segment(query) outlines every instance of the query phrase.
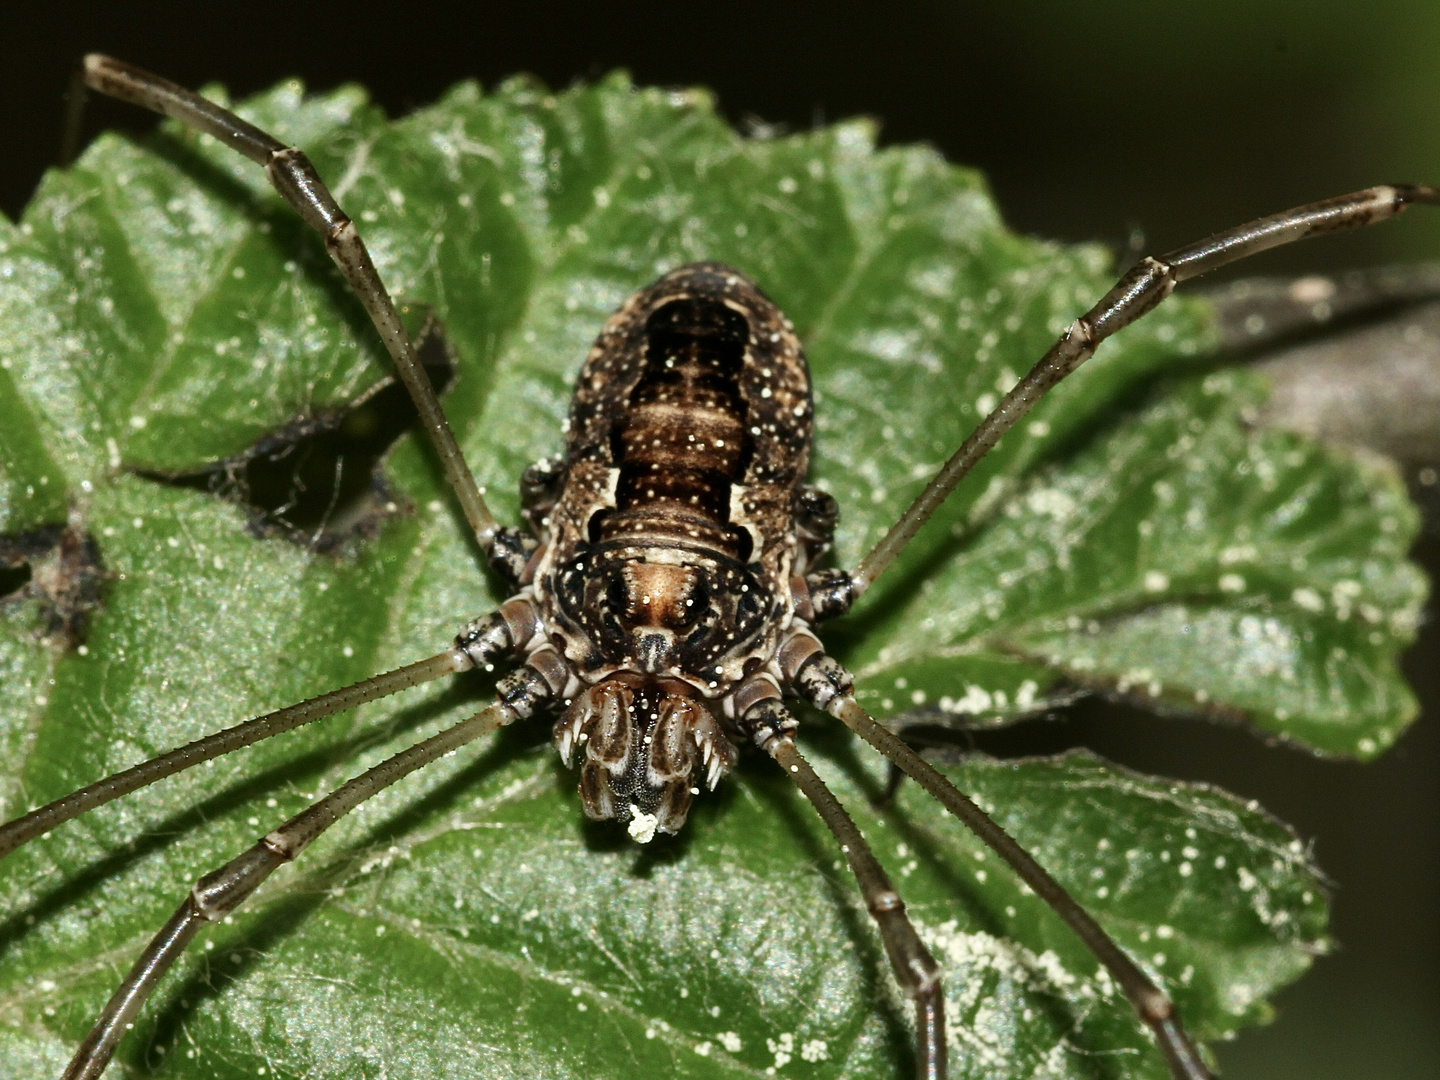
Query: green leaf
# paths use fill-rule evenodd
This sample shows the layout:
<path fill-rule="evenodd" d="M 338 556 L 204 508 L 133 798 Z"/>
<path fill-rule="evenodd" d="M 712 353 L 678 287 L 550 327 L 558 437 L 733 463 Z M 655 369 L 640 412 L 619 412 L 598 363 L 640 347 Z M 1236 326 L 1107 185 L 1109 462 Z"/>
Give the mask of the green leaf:
<path fill-rule="evenodd" d="M 1267 733 L 1328 753 L 1372 756 L 1385 748 L 1415 715 L 1411 691 L 1394 673 L 1395 656 L 1414 638 L 1425 582 L 1404 556 L 1414 536 L 1414 511 L 1388 466 L 1335 460 L 1332 454 L 1287 434 L 1251 429 L 1246 419 L 1263 398 L 1260 381 L 1230 371 L 1180 385 L 1059 466 L 1042 470 L 1016 491 L 999 518 L 971 541 L 944 553 L 946 569 L 888 607 L 879 633 L 869 633 L 847 656 L 884 712 L 929 699 L 944 713 L 1001 712 L 1031 706 L 1041 688 L 1067 681 L 1129 694 L 1154 705 L 1247 721 Z M 968 679 L 963 697 L 953 690 L 957 676 Z"/>
<path fill-rule="evenodd" d="M 168 128 L 147 147 L 105 136 L 69 172 L 49 175 L 18 227 L 0 221 L 0 527 L 13 535 L 68 519 L 97 545 L 108 581 L 82 650 L 48 630 L 56 596 L 34 589 L 0 604 L 0 807 L 8 817 L 203 733 L 435 652 L 499 599 L 425 449 L 406 439 L 385 461 L 395 500 L 371 538 L 339 557 L 252 535 L 238 506 L 150 478 L 229 458 L 294 419 L 344 407 L 387 374 L 383 351 L 322 250 L 251 164 L 205 138 Z M 862 121 L 775 140 L 743 140 L 720 121 L 704 93 L 640 90 L 615 77 L 559 96 L 519 80 L 486 96 L 464 84 L 437 104 L 391 125 L 354 88 L 311 99 L 289 83 L 243 107 L 251 120 L 306 148 L 366 235 L 382 274 L 414 319 L 433 311 L 458 361 L 445 409 L 500 518 L 515 521 L 519 471 L 558 447 L 571 378 L 601 322 L 632 290 L 684 261 L 720 258 L 751 273 L 796 322 L 813 365 L 819 426 L 813 473 L 844 506 L 837 559 L 852 566 L 992 402 L 1111 281 L 1105 255 L 1005 233 L 979 179 L 919 147 L 878 150 Z M 540 723 L 463 751 L 377 797 L 275 877 L 233 921 L 201 936 L 120 1047 L 116 1075 L 224 1077 L 753 1075 L 891 1077 L 909 1070 L 910 1018 L 834 844 L 782 776 L 755 759 L 695 811 L 683 836 L 643 848 L 584 820 Z M 1258 391 L 1239 376 L 1212 373 L 1154 391 L 1149 380 L 1209 364 L 1206 309 L 1178 299 L 1111 342 L 993 453 L 854 615 L 826 632 L 879 715 L 930 704 L 990 718 L 1031 710 L 1078 682 L 1219 713 L 1334 753 L 1375 753 L 1415 711 L 1393 663 L 1412 632 L 1424 582 L 1402 558 L 1415 518 L 1391 475 L 1245 423 Z M 485 680 L 469 677 L 374 704 L 181 775 L 61 828 L 0 864 L 0 1053 L 19 1076 L 56 1074 L 135 955 L 195 879 L 326 790 L 487 699 Z M 1136 776 L 1080 753 L 1056 760 L 949 767 L 1174 995 L 1195 1034 L 1214 1039 L 1267 1016 L 1266 993 L 1296 976 L 1324 941 L 1325 896 L 1304 849 L 1286 828 L 1217 791 Z M 954 1076 L 1165 1077 L 1164 1062 L 1098 965 L 1013 877 L 913 786 L 882 810 L 883 769 L 813 715 L 802 742 L 888 864 L 945 971 Z"/>

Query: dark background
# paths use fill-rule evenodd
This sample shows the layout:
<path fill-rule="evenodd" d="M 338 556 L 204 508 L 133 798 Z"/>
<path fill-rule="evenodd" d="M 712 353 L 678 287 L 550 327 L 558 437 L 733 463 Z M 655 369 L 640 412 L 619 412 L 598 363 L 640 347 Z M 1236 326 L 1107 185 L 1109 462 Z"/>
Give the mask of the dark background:
<path fill-rule="evenodd" d="M 1338 0 L 1256 3 L 1252 0 L 1042 0 L 1000 8 L 967 3 L 799 4 L 569 3 L 406 5 L 393 8 L 296 3 L 216 6 L 46 4 L 7 8 L 0 58 L 0 210 L 13 218 L 59 149 L 68 76 L 83 52 L 102 49 L 192 86 L 219 80 L 240 96 L 297 74 L 315 89 L 359 81 L 394 115 L 426 103 L 463 76 L 491 85 L 508 74 L 530 71 L 557 88 L 623 66 L 641 83 L 708 85 L 732 121 L 754 117 L 794 129 L 862 113 L 880 118 L 886 142 L 929 141 L 953 160 L 985 169 L 1007 219 L 1023 233 L 1124 245 L 1139 231 L 1150 250 L 1164 250 L 1265 212 L 1384 181 L 1440 181 L 1440 4 Z M 1221 1050 L 1227 1076 L 1428 1080 L 1440 1074 L 1440 639 L 1431 623 L 1408 665 L 1429 703 L 1426 714 L 1381 763 L 1361 767 L 1263 746 L 1243 732 L 1086 705 L 1056 723 L 1029 724 L 1031 745 L 1051 750 L 1072 739 L 1147 771 L 1212 781 L 1262 803 L 1309 838 L 1336 885 L 1334 930 L 1340 949 L 1279 999 L 1280 1021 Z M 1440 215 L 1420 210 L 1391 225 L 1267 255 L 1244 266 L 1244 273 L 1294 273 L 1440 256 Z M 142 131 L 153 123 L 140 111 L 97 101 L 87 114 L 87 135 L 106 125 Z M 1440 535 L 1433 524 L 1421 551 L 1433 570 L 1440 561 Z"/>

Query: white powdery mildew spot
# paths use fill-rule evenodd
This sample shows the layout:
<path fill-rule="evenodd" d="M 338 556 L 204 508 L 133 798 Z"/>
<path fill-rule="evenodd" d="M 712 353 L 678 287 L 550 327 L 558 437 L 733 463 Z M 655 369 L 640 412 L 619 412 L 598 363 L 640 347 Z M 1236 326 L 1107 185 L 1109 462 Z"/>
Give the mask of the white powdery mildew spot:
<path fill-rule="evenodd" d="M 1015 704 L 1021 708 L 1029 708 L 1034 705 L 1039 687 L 1035 681 L 1027 679 L 1022 682 L 1016 693 Z"/>
<path fill-rule="evenodd" d="M 803 1061 L 814 1063 L 828 1059 L 828 1045 L 825 1040 L 813 1039 L 807 1041 L 801 1046 L 800 1055 Z"/>
<path fill-rule="evenodd" d="M 1152 670 L 1148 668 L 1129 669 L 1117 678 L 1116 688 L 1119 693 L 1129 693 L 1135 686 L 1143 687 L 1151 697 L 1159 697 L 1163 689 L 1163 685 L 1155 676 Z"/>
<path fill-rule="evenodd" d="M 988 712 L 995 704 L 994 698 L 987 690 L 973 684 L 968 686 L 966 694 L 959 698 L 942 697 L 938 704 L 943 711 L 974 715 Z"/>
<path fill-rule="evenodd" d="M 1070 519 L 1079 507 L 1073 496 L 1056 488 L 1039 488 L 1031 491 L 1026 495 L 1026 505 L 1032 513 L 1050 517 L 1058 522 Z"/>
<path fill-rule="evenodd" d="M 1243 650 L 1243 664 L 1245 669 L 1264 677 L 1278 676 L 1284 682 L 1295 682 L 1297 675 L 1297 657 L 1301 641 L 1293 630 L 1278 619 L 1247 615 L 1238 620 L 1235 628 Z M 1296 594 L 1309 593 L 1320 604 L 1319 598 L 1309 589 L 1296 590 Z"/>
<path fill-rule="evenodd" d="M 1113 998 L 1115 986 L 1109 981 L 1080 976 L 1066 969 L 1054 951 L 1037 954 L 1017 943 L 983 932 L 961 932 L 953 920 L 932 928 L 915 919 L 916 929 L 946 971 L 948 1027 L 952 1061 L 970 1060 L 983 1067 L 1013 1066 L 1023 1038 L 1036 1034 L 1017 1031 L 1010 1019 L 1016 1007 L 1013 990 L 1004 984 L 1018 985 L 1022 991 L 1060 997 L 1073 1004 Z M 1032 1077 L 1068 1076 L 1064 1042 L 1053 1045 L 1033 1067 Z M 1078 1025 L 1087 1006 L 1080 1005 L 1074 1020 Z M 1002 985 L 995 987 L 992 972 Z M 1023 1018 L 1030 1019 L 1032 1014 L 1026 1009 Z"/>
<path fill-rule="evenodd" d="M 1252 562 L 1258 559 L 1258 549 L 1252 544 L 1244 544 L 1227 547 L 1221 550 L 1218 557 L 1220 565 L 1229 567 L 1238 564 Z"/>
<path fill-rule="evenodd" d="M 913 331 L 882 330 L 860 336 L 859 349 L 882 360 L 896 362 L 908 359 L 918 348 L 918 335 Z"/>
<path fill-rule="evenodd" d="M 1261 992 L 1259 988 L 1251 984 L 1245 983 L 1234 983 L 1225 988 L 1222 999 L 1223 1006 L 1230 1015 L 1241 1016 L 1245 1014 Z"/>
<path fill-rule="evenodd" d="M 1060 1077 L 1068 1075 L 1069 1071 L 1066 1055 L 1067 1049 L 1064 1043 L 1056 1043 L 1047 1052 L 1041 1064 L 1032 1075 L 1038 1080 L 1048 1077 Z"/>
<path fill-rule="evenodd" d="M 766 1043 L 768 1051 L 774 1056 L 774 1063 L 772 1067 L 767 1069 L 767 1073 L 781 1069 L 792 1059 L 795 1048 L 794 1035 L 788 1032 L 779 1034 L 778 1040 L 767 1038 Z"/>
<path fill-rule="evenodd" d="M 1233 593 L 1244 593 L 1247 583 L 1242 575 L 1232 573 L 1228 573 L 1220 576 L 1218 583 L 1219 588 L 1222 592 Z"/>
<path fill-rule="evenodd" d="M 1335 617 L 1340 621 L 1347 621 L 1351 616 L 1355 600 L 1360 596 L 1363 590 L 1359 582 L 1347 579 L 1335 583 L 1331 590 L 1331 602 L 1335 609 Z"/>
<path fill-rule="evenodd" d="M 1392 612 L 1386 619 L 1390 633 L 1394 636 L 1407 638 L 1414 635 L 1418 629 L 1424 604 L 1417 600 Z"/>

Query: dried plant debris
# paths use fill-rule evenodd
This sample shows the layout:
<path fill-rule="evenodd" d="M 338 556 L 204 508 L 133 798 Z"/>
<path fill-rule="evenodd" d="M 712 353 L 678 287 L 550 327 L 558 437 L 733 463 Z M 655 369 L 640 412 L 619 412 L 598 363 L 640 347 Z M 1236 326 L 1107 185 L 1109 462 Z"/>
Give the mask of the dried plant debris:
<path fill-rule="evenodd" d="M 101 563 L 100 552 L 92 537 L 77 524 L 45 526 L 15 535 L 0 535 L 0 606 L 35 601 L 38 609 L 37 633 L 42 639 L 69 651 L 83 643 L 91 613 L 99 606 L 107 575 Z"/>

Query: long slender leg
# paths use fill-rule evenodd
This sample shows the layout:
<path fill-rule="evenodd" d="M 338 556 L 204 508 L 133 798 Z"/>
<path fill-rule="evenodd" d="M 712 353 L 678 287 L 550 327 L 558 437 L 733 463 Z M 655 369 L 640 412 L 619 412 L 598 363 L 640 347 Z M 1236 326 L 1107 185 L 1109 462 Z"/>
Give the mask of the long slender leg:
<path fill-rule="evenodd" d="M 83 80 L 89 88 L 174 118 L 195 129 L 208 134 L 264 167 L 270 182 L 310 226 L 323 235 L 327 251 L 366 308 L 415 405 L 450 484 L 483 549 L 490 555 L 500 530 L 462 456 L 451 429 L 389 295 L 353 222 L 343 213 L 306 156 L 296 148 L 289 147 L 225 109 L 161 77 L 103 55 L 91 54 L 83 62 Z"/>
<path fill-rule="evenodd" d="M 744 722 L 758 743 L 798 786 L 836 838 L 859 885 L 868 910 L 877 927 L 898 983 L 915 1004 L 917 1034 L 916 1075 L 919 1080 L 946 1080 L 947 1064 L 944 1001 L 938 965 L 922 942 L 905 912 L 905 905 L 851 817 L 793 744 L 795 721 L 778 701 L 766 701 L 750 711 Z"/>
<path fill-rule="evenodd" d="M 531 639 L 537 619 L 531 602 L 517 598 L 506 602 L 499 610 L 471 622 L 457 637 L 454 646 L 443 653 L 264 715 L 207 736 L 112 775 L 0 826 L 0 859 L 40 835 L 73 818 L 138 789 L 212 759 L 329 716 L 472 667 L 491 668 L 495 661 L 515 652 Z"/>
<path fill-rule="evenodd" d="M 471 667 L 470 661 L 453 648 L 444 653 L 224 729 L 109 776 L 0 826 L 0 858 L 65 822 L 135 790 L 222 755 L 323 718 Z"/>
<path fill-rule="evenodd" d="M 1181 282 L 1261 251 L 1331 231 L 1372 224 L 1396 215 L 1411 204 L 1440 205 L 1440 190 L 1427 186 L 1395 185 L 1376 187 L 1295 208 L 1217 234 L 1157 258 L 1146 257 L 1117 283 L 1089 312 L 1079 318 L 968 437 L 850 577 L 854 597 L 865 591 L 882 573 L 970 470 L 1045 393 L 1091 356 L 1100 342 L 1154 308 Z"/>
<path fill-rule="evenodd" d="M 989 816 L 901 740 L 874 721 L 851 696 L 837 697 L 828 710 L 924 787 L 1001 858 L 1074 931 L 1118 983 L 1146 1025 L 1151 1028 L 1176 1080 L 1211 1080 L 1211 1075 L 1181 1022 L 1171 1001 L 1051 875 Z"/>
<path fill-rule="evenodd" d="M 423 766 L 518 718 L 521 713 L 499 702 L 375 766 L 284 823 L 246 852 L 201 878 L 139 958 L 79 1048 L 63 1076 L 64 1080 L 92 1080 L 102 1074 L 118 1043 L 162 977 L 205 923 L 218 921 L 237 908 L 279 866 L 296 858 L 313 840 L 360 803 Z"/>
<path fill-rule="evenodd" d="M 1143 1021 L 1151 1028 L 1176 1080 L 1213 1080 L 1178 1018 L 1172 1002 L 1044 868 L 980 808 L 900 739 L 873 720 L 853 697 L 853 679 L 839 663 L 825 653 L 818 639 L 804 629 L 793 631 L 778 653 L 785 684 L 812 705 L 835 716 L 878 750 L 889 761 L 918 782 L 1013 869 L 1020 878 L 1074 931 L 1121 987 Z"/>
<path fill-rule="evenodd" d="M 395 755 L 353 779 L 261 839 L 253 848 L 197 881 L 186 898 L 142 954 L 106 1006 L 63 1074 L 63 1080 L 92 1080 L 103 1072 L 120 1040 L 162 977 L 205 922 L 220 920 L 236 909 L 278 866 L 297 857 L 317 837 L 356 806 L 407 775 L 499 727 L 530 716 L 564 692 L 573 692 L 571 671 L 553 647 L 547 644 L 530 652 L 525 663 L 498 682 L 496 702 L 475 715 Z M 468 636 L 490 621 L 477 619 L 457 640 L 457 650 L 465 652 Z M 502 618 L 516 601 L 510 601 L 493 618 Z"/>
<path fill-rule="evenodd" d="M 1070 927 L 1113 977 L 1146 1025 L 1150 1027 L 1176 1080 L 1213 1080 L 1169 998 L 1131 959 L 1047 871 L 977 805 L 895 735 L 874 721 L 847 691 L 834 696 L 822 707 L 849 727 L 921 785 L 1010 866 L 1022 880 Z"/>

